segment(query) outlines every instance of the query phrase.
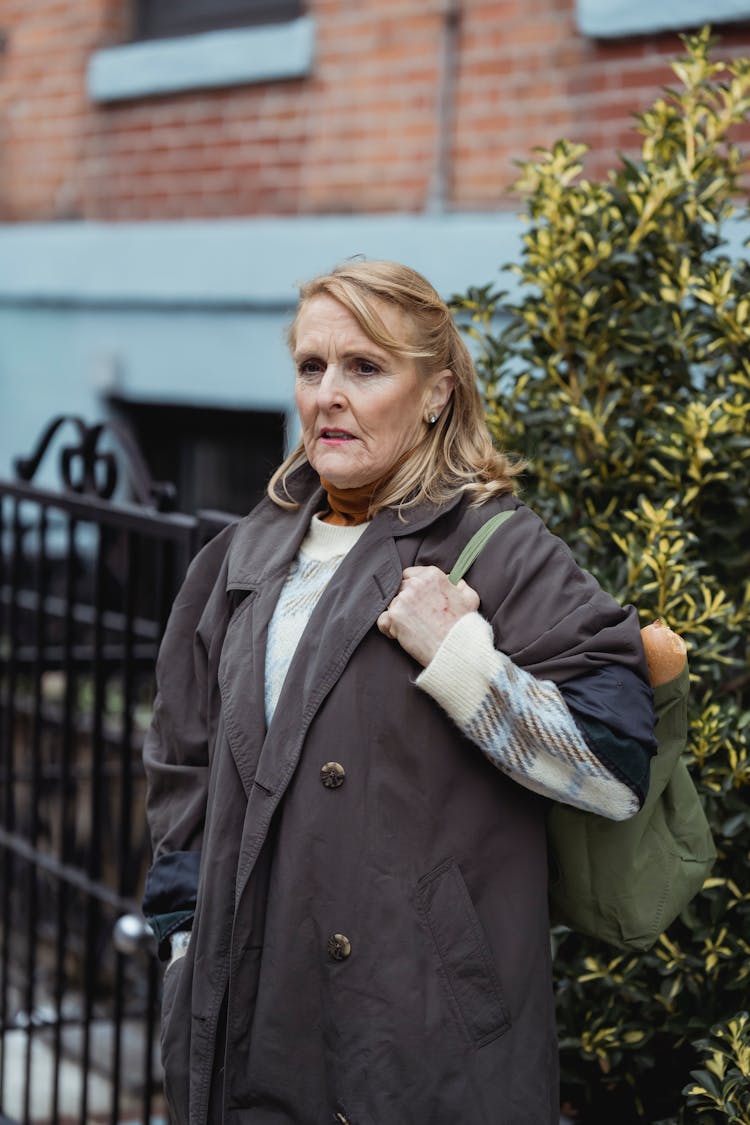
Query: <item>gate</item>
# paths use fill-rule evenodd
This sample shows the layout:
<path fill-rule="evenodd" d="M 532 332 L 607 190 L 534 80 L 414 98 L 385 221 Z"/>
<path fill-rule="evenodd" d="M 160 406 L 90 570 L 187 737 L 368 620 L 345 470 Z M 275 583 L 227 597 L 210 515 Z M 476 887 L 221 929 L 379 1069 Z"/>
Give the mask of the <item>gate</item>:
<path fill-rule="evenodd" d="M 158 1055 L 159 974 L 150 933 L 140 919 L 138 901 L 149 859 L 143 811 L 144 787 L 140 751 L 152 701 L 154 660 L 170 606 L 189 561 L 200 545 L 234 517 L 212 512 L 190 517 L 172 512 L 173 488 L 152 483 L 139 454 L 125 434 L 108 425 L 86 426 L 80 418 L 60 417 L 51 422 L 32 457 L 17 460 L 15 481 L 0 481 L 0 1114 L 20 1122 L 127 1122 L 145 1125 L 164 1119 Z M 56 450 L 62 488 L 44 486 Z"/>

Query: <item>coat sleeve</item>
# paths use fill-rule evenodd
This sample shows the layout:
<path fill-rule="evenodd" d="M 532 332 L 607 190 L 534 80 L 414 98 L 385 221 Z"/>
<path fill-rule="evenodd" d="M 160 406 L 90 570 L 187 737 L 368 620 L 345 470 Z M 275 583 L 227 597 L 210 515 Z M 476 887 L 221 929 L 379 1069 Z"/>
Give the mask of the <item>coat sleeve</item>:
<path fill-rule="evenodd" d="M 653 701 L 636 608 L 621 605 L 600 587 L 593 575 L 579 567 L 568 545 L 547 530 L 540 518 L 524 507 L 516 528 L 510 520 L 505 547 L 509 548 L 513 578 L 509 594 L 497 608 L 491 621 L 498 646 L 516 662 L 539 678 L 552 678 L 592 751 L 613 776 L 628 784 L 643 802 L 647 790 L 651 758 L 656 747 Z"/>
<path fill-rule="evenodd" d="M 538 516 L 522 504 L 515 516 L 490 541 L 468 578 L 470 585 L 475 574 L 490 591 L 486 606 L 483 599 L 482 612 L 491 621 L 497 645 L 521 667 L 540 678 L 550 679 L 559 684 L 606 667 L 628 668 L 648 685 L 648 673 L 635 607 L 622 606 L 603 589 L 592 575 L 578 565 L 568 545 L 549 531 Z M 495 580 L 483 578 L 486 573 L 500 572 Z"/>
<path fill-rule="evenodd" d="M 637 797 L 631 812 L 643 801 L 648 784 L 650 758 L 655 748 L 652 697 L 635 608 L 623 607 L 601 589 L 593 576 L 579 567 L 567 545 L 550 533 L 536 515 L 521 504 L 514 518 L 490 539 L 467 579 L 479 591 L 490 637 L 476 636 L 465 622 L 454 627 L 456 636 L 447 638 L 440 655 L 416 681 L 438 700 L 472 740 L 520 782 L 553 797 L 609 815 L 610 789 L 620 807 L 628 789 Z M 475 648 L 474 675 L 469 675 Z M 494 639 L 495 651 L 484 651 Z M 518 744 L 515 758 L 511 752 L 515 740 Z"/>
<path fill-rule="evenodd" d="M 226 528 L 197 555 L 174 602 L 159 652 L 156 668 L 157 689 L 152 718 L 144 743 L 143 758 L 147 784 L 146 811 L 154 860 L 146 878 L 143 910 L 159 942 L 161 956 L 168 954 L 168 937 L 177 930 L 190 928 L 195 905 L 205 817 L 211 733 L 210 702 L 213 689 L 211 652 L 226 626 L 225 557 L 235 527 Z"/>
<path fill-rule="evenodd" d="M 542 680 L 518 667 L 508 656 L 494 647 L 491 624 L 477 612 L 462 617 L 448 633 L 433 659 L 416 680 L 418 686 L 429 693 L 494 765 L 518 783 L 546 797 L 619 821 L 633 815 L 643 802 L 648 782 L 648 759 L 644 748 L 635 758 L 612 734 L 608 745 L 616 768 L 603 758 L 596 743 L 569 706 L 560 687 L 549 680 Z M 621 761 L 617 750 L 626 751 Z"/>

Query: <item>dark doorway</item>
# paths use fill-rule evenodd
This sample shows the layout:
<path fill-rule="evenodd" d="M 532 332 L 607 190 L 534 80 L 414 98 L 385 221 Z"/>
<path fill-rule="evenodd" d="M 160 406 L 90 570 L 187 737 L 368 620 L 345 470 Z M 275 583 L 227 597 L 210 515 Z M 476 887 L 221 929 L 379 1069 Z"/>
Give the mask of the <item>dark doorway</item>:
<path fill-rule="evenodd" d="M 117 420 L 127 425 L 138 444 L 154 479 L 170 481 L 177 487 L 177 510 L 191 513 L 203 508 L 213 508 L 241 515 L 250 510 L 262 497 L 270 475 L 284 457 L 284 413 L 131 400 L 114 396 L 109 399 L 109 407 Z"/>

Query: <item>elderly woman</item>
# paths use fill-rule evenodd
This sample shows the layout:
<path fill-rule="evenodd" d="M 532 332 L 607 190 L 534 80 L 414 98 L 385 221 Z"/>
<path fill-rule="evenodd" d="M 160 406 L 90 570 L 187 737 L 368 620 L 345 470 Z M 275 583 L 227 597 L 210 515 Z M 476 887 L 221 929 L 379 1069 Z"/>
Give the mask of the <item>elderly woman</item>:
<path fill-rule="evenodd" d="M 245 519 L 213 540 L 196 558 L 173 608 L 158 664 L 159 693 L 145 751 L 154 857 L 144 904 L 169 962 L 164 983 L 162 1041 L 166 1091 L 174 1123 L 257 1125 L 550 1125 L 558 1119 L 557 1067 L 548 924 L 545 810 L 554 799 L 616 819 L 632 816 L 643 801 L 654 744 L 651 695 L 635 611 L 613 602 L 513 492 L 519 468 L 490 445 L 471 360 L 444 302 L 420 275 L 395 263 L 358 261 L 305 285 L 290 335 L 303 440 L 272 478 L 266 499 Z M 465 544 L 490 515 L 514 511 L 458 586 L 446 576 Z"/>

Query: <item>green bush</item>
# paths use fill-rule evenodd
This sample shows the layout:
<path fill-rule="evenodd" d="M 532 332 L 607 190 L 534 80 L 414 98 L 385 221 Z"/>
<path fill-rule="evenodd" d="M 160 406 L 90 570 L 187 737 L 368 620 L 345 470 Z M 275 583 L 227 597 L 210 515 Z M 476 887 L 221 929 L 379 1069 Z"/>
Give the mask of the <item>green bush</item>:
<path fill-rule="evenodd" d="M 697 1113 L 711 1113 L 714 1119 L 725 1120 L 735 1125 L 745 1125 L 750 1119 L 750 1018 L 746 1011 L 722 1024 L 713 1028 L 710 1037 L 695 1044 L 704 1056 L 704 1069 L 691 1072 L 695 1080 L 684 1091 L 688 1099 L 688 1105 L 696 1109 Z"/>
<path fill-rule="evenodd" d="M 490 426 L 501 445 L 530 459 L 525 492 L 552 529 L 570 543 L 577 557 L 617 598 L 637 605 L 644 624 L 658 616 L 688 641 L 692 680 L 690 765 L 708 812 L 719 854 L 713 874 L 696 899 L 647 955 L 624 955 L 560 929 L 554 932 L 564 1097 L 581 1121 L 596 1123 L 712 1121 L 750 1121 L 746 1107 L 739 1118 L 716 1102 L 694 1110 L 697 1094 L 683 1094 L 704 1043 L 735 1025 L 750 988 L 750 486 L 750 265 L 731 257 L 723 234 L 742 185 L 742 157 L 733 129 L 750 116 L 750 61 L 713 62 L 714 42 L 707 29 L 684 39 L 686 54 L 672 65 L 680 87 L 668 90 L 637 120 L 643 146 L 639 161 L 622 160 L 602 183 L 583 178 L 584 147 L 562 141 L 522 166 L 518 187 L 525 198 L 527 224 L 520 266 L 521 295 L 514 304 L 492 286 L 470 291 L 455 301 L 456 313 L 474 338 Z M 736 1063 L 730 1102 L 747 1107 L 750 1075 Z"/>

